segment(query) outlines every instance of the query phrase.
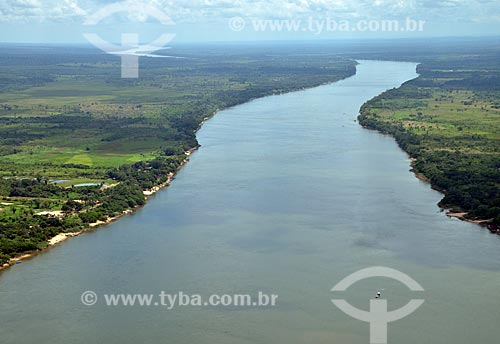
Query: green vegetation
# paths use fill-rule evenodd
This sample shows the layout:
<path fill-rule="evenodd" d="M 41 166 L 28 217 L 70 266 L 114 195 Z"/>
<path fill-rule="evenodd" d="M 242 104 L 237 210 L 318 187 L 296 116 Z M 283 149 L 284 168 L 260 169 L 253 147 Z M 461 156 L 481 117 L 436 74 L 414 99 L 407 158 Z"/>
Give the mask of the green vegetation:
<path fill-rule="evenodd" d="M 75 47 L 3 45 L 0 57 L 0 265 L 19 254 L 44 248 L 48 240 L 59 233 L 79 231 L 98 221 L 104 221 L 144 204 L 144 192 L 163 184 L 175 173 L 187 157 L 186 151 L 198 145 L 195 133 L 201 122 L 217 111 L 259 97 L 311 87 L 345 78 L 355 73 L 355 62 L 350 58 L 420 61 L 418 78 L 379 96 L 363 106 L 359 120 L 362 125 L 393 135 L 402 148 L 414 158 L 414 170 L 446 194 L 440 205 L 468 212 L 469 219 L 484 219 L 500 225 L 500 50 L 497 40 L 474 40 L 466 41 L 444 40 L 389 43 L 384 41 L 363 45 L 363 49 L 346 43 L 293 46 L 282 45 L 202 46 L 178 46 L 167 53 L 180 58 L 141 58 L 140 79 L 120 79 L 120 59 L 93 49 Z"/>
<path fill-rule="evenodd" d="M 355 62 L 325 53 L 305 52 L 289 47 L 196 47 L 182 46 L 170 51 L 182 58 L 141 58 L 140 79 L 120 79 L 120 59 L 96 50 L 77 47 L 42 47 L 5 45 L 0 56 L 0 213 L 0 265 L 19 254 L 45 247 L 48 239 L 59 233 L 79 231 L 92 223 L 109 219 L 144 203 L 144 191 L 165 183 L 187 157 L 186 151 L 198 145 L 194 134 L 201 122 L 217 110 L 245 102 L 253 98 L 315 86 L 347 77 L 355 73 Z"/>
<path fill-rule="evenodd" d="M 454 55 L 450 53 L 441 55 L 422 57 L 423 63 L 418 66 L 419 77 L 406 83 L 397 89 L 390 90 L 375 98 L 363 106 L 359 120 L 363 126 L 393 135 L 401 147 L 415 159 L 413 166 L 415 172 L 429 180 L 432 186 L 446 194 L 439 205 L 458 211 L 467 212 L 466 218 L 474 220 L 487 220 L 493 232 L 500 223 L 500 53 L 498 49 L 489 49 L 477 55 Z"/>

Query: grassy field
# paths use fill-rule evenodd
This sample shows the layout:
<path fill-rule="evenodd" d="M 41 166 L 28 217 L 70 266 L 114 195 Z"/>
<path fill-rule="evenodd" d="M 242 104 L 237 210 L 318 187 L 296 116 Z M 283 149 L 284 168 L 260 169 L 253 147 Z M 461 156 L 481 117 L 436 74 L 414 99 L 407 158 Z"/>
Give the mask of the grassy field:
<path fill-rule="evenodd" d="M 182 47 L 175 50 L 182 58 L 141 59 L 140 79 L 121 79 L 119 59 L 92 49 L 77 47 L 22 47 L 10 46 L 0 54 L 0 196 L 5 204 L 0 206 L 0 266 L 16 255 L 45 247 L 48 239 L 61 232 L 78 231 L 97 221 L 103 221 L 143 204 L 144 192 L 166 182 L 187 157 L 186 151 L 198 145 L 195 132 L 201 122 L 217 110 L 263 96 L 315 86 L 347 77 L 355 73 L 355 62 L 332 54 L 303 52 L 287 47 L 276 48 L 235 47 L 222 49 Z"/>
<path fill-rule="evenodd" d="M 0 58 L 0 79 L 6 81 L 0 93 L 0 154 L 2 163 L 0 174 L 7 175 L 23 170 L 23 177 L 40 173 L 39 163 L 57 165 L 55 176 L 46 171 L 42 175 L 56 179 L 70 174 L 61 171 L 61 165 L 85 165 L 91 167 L 114 167 L 155 158 L 166 148 L 181 146 L 186 149 L 196 144 L 192 132 L 181 127 L 189 121 L 194 129 L 203 118 L 219 108 L 236 104 L 254 97 L 306 87 L 337 80 L 354 73 L 354 63 L 331 55 L 300 54 L 286 50 L 269 57 L 265 49 L 260 57 L 253 52 L 248 56 L 249 49 L 230 52 L 209 50 L 205 53 L 189 48 L 180 49 L 179 54 L 185 55 L 186 59 L 141 59 L 141 78 L 134 80 L 120 79 L 119 60 L 91 49 L 77 48 L 73 49 L 34 47 L 13 49 Z"/>
<path fill-rule="evenodd" d="M 477 153 L 485 152 L 484 146 L 478 144 L 478 138 L 492 140 L 492 148 L 498 148 L 496 142 L 500 142 L 500 109 L 495 109 L 493 104 L 470 91 L 457 90 L 449 91 L 437 89 L 432 89 L 427 98 L 422 98 L 412 104 L 406 99 L 392 99 L 382 100 L 371 108 L 382 120 L 395 123 L 402 123 L 404 128 L 420 136 L 441 137 L 451 140 L 464 152 Z M 450 151 L 458 147 L 441 147 L 441 149 Z"/>
<path fill-rule="evenodd" d="M 453 58 L 439 58 L 429 59 L 419 66 L 420 77 L 373 99 L 363 107 L 360 119 L 362 125 L 394 135 L 401 147 L 416 159 L 413 165 L 415 171 L 431 182 L 433 186 L 446 194 L 440 205 L 458 212 L 467 212 L 466 219 L 489 222 L 491 230 L 496 232 L 500 221 L 500 52 L 494 51 L 496 58 L 486 55 L 481 60 L 474 56 L 474 61 L 467 62 L 467 57 Z M 466 68 L 467 64 L 475 68 Z"/>
<path fill-rule="evenodd" d="M 201 122 L 219 109 L 236 105 L 258 97 L 311 87 L 345 78 L 355 73 L 355 61 L 351 58 L 420 61 L 419 78 L 382 94 L 363 106 L 359 120 L 362 125 L 393 135 L 403 149 L 416 159 L 413 169 L 446 194 L 440 205 L 469 213 L 467 218 L 486 220 L 497 226 L 500 222 L 500 52 L 496 41 L 429 41 L 391 44 L 384 41 L 361 47 L 323 44 L 298 46 L 277 45 L 211 46 L 180 46 L 168 52 L 181 58 L 141 59 L 140 79 L 121 79 L 119 59 L 85 47 L 65 47 L 7 46 L 0 55 L 0 223 L 0 266 L 16 255 L 46 247 L 48 239 L 59 233 L 79 231 L 98 221 L 103 221 L 144 204 L 144 192 L 167 182 L 187 158 L 186 151 L 198 145 L 195 132 Z"/>

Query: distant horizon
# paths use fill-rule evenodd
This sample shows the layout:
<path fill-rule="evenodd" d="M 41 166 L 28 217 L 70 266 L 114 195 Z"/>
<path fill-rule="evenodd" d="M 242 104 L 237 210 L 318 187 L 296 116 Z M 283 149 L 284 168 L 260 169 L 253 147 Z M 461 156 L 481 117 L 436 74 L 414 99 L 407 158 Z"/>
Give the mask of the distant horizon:
<path fill-rule="evenodd" d="M 477 39 L 481 40 L 500 39 L 500 34 L 493 34 L 489 35 L 468 35 L 446 36 L 412 37 L 402 37 L 382 38 L 383 37 L 366 38 L 359 37 L 353 38 L 339 38 L 299 39 L 271 39 L 231 41 L 232 40 L 194 41 L 174 41 L 167 46 L 186 45 L 194 44 L 199 45 L 219 44 L 226 45 L 244 45 L 264 43 L 267 44 L 275 43 L 286 44 L 320 44 L 338 42 L 397 42 L 437 40 L 472 40 Z M 0 45 L 37 45 L 66 46 L 95 47 L 90 43 L 85 41 L 73 42 L 61 42 L 39 41 L 0 41 Z M 144 44 L 148 42 L 138 42 Z M 120 43 L 118 42 L 110 42 L 113 43 Z"/>
<path fill-rule="evenodd" d="M 243 0 L 233 3 L 226 0 L 198 1 L 134 0 L 11 0 L 0 2 L 0 41 L 20 43 L 77 43 L 86 41 L 84 34 L 92 33 L 109 42 L 120 40 L 121 34 L 134 34 L 142 41 L 151 42 L 162 34 L 175 34 L 174 41 L 185 43 L 263 41 L 311 41 L 355 39 L 401 39 L 449 37 L 483 37 L 500 35 L 500 2 L 479 0 L 360 0 L 312 1 L 294 0 Z"/>

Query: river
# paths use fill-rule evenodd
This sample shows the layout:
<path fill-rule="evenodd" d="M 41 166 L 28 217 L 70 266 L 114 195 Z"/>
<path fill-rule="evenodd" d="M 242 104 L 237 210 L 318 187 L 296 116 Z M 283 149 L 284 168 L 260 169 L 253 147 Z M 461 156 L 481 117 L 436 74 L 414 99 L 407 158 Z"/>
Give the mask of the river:
<path fill-rule="evenodd" d="M 158 193 L 139 211 L 99 230 L 81 235 L 0 274 L 0 342 L 4 344 L 45 343 L 121 343 L 226 344 L 261 343 L 369 343 L 369 326 L 344 314 L 331 303 L 331 288 L 346 276 L 360 269 L 375 266 L 386 266 L 405 272 L 423 286 L 425 292 L 413 292 L 400 283 L 386 278 L 373 278 L 358 282 L 341 295 L 355 306 L 367 310 L 376 290 L 381 290 L 391 309 L 398 308 L 413 298 L 425 298 L 425 303 L 413 314 L 389 325 L 389 343 L 446 343 L 461 344 L 497 342 L 500 335 L 497 317 L 499 310 L 500 266 L 496 260 L 500 247 L 499 239 L 478 226 L 447 217 L 436 205 L 442 196 L 409 172 L 409 160 L 392 138 L 363 128 L 355 121 L 361 105 L 369 99 L 416 76 L 415 63 L 361 61 L 356 75 L 336 83 L 302 91 L 259 99 L 220 112 L 199 130 L 198 139 L 202 145 L 168 188 Z M 218 307 L 188 306 L 175 308 L 106 306 L 102 294 L 119 293 L 156 293 L 162 292 L 203 295 L 265 292 L 279 295 L 276 307 Z M 100 297 L 94 306 L 84 306 L 79 296 L 90 289 Z"/>

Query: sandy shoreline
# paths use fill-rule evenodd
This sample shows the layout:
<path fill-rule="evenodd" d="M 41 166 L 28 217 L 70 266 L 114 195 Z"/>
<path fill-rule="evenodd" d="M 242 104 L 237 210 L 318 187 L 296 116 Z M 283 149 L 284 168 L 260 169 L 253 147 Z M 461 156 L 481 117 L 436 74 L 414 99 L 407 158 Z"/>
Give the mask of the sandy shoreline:
<path fill-rule="evenodd" d="M 89 224 L 87 228 L 77 232 L 60 233 L 48 240 L 48 245 L 43 249 L 28 253 L 23 254 L 10 259 L 10 262 L 0 266 L 0 271 L 19 263 L 23 260 L 31 258 L 73 237 L 81 235 L 81 234 L 109 224 L 119 219 L 124 216 L 132 213 L 141 207 L 131 208 L 114 217 L 109 218 L 105 221 L 99 221 Z M 144 190 L 143 192 L 146 201 L 159 191 L 168 186 L 172 181 L 177 173 L 189 160 L 190 155 L 195 151 L 199 149 L 200 146 L 196 146 L 186 151 L 186 157 L 180 165 L 175 173 L 171 172 L 164 183 L 156 186 L 149 190 Z M 467 213 L 465 212 L 454 211 L 440 206 L 441 209 L 445 210 L 448 217 L 454 218 L 488 228 L 492 234 L 500 234 L 500 229 L 496 226 L 490 226 L 489 220 L 474 220 L 466 218 Z M 432 188 L 441 193 L 444 192 L 433 187 L 429 179 L 422 175 L 416 172 L 413 165 L 417 159 L 409 158 L 411 169 L 416 178 L 430 184 Z M 216 115 L 220 110 L 216 109 L 213 113 L 203 119 L 196 131 L 198 131 L 203 125 L 206 122 Z"/>
<path fill-rule="evenodd" d="M 447 216 L 449 217 L 458 219 L 462 221 L 472 223 L 478 225 L 482 227 L 486 227 L 492 234 L 500 234 L 500 229 L 496 226 L 491 224 L 491 220 L 485 219 L 487 220 L 475 220 L 467 218 L 466 215 L 468 214 L 467 212 L 459 211 L 451 209 L 438 205 L 442 209 L 445 211 Z M 432 184 L 428 178 L 416 172 L 414 168 L 414 164 L 417 160 L 414 158 L 410 158 L 410 165 L 412 168 L 411 170 L 418 179 L 423 181 L 431 185 L 431 188 L 439 192 L 444 195 L 444 191 L 440 190 L 434 186 Z"/>
<path fill-rule="evenodd" d="M 86 232 L 111 223 L 119 219 L 123 216 L 135 212 L 139 207 L 127 210 L 123 214 L 110 218 L 105 221 L 99 221 L 91 224 L 86 228 L 78 232 L 61 233 L 48 240 L 48 244 L 45 248 L 33 252 L 20 255 L 10 259 L 10 262 L 0 266 L 0 271 L 12 266 L 25 259 L 31 258 L 65 241 L 70 238 L 74 237 Z M 167 187 L 174 178 L 176 173 L 189 161 L 189 157 L 194 151 L 198 150 L 200 146 L 199 145 L 186 151 L 186 158 L 180 165 L 175 173 L 170 173 L 166 182 L 154 187 L 150 190 L 144 190 L 143 192 L 146 201 L 152 196 L 163 188 Z M 308 87 L 304 87 L 279 93 L 278 94 L 290 93 L 330 84 L 345 79 L 343 78 L 323 83 L 319 85 Z M 196 131 L 200 130 L 203 125 L 217 114 L 221 109 L 218 108 L 207 116 L 203 118 Z M 261 97 L 251 98 L 239 104 L 235 104 L 234 106 L 249 102 L 256 99 L 276 95 L 275 93 Z M 351 75 L 345 78 L 353 76 Z"/>
<path fill-rule="evenodd" d="M 106 221 L 99 221 L 88 224 L 88 227 L 78 232 L 74 232 L 60 233 L 48 240 L 47 246 L 42 249 L 20 255 L 10 259 L 9 263 L 6 263 L 0 266 L 0 271 L 22 262 L 23 260 L 32 258 L 37 255 L 42 253 L 59 244 L 73 237 L 79 236 L 83 233 L 94 230 L 102 226 L 108 225 L 124 216 L 134 212 L 141 207 L 134 207 L 136 208 L 129 209 L 118 215 L 107 219 Z M 191 154 L 200 147 L 196 146 L 185 152 L 186 157 L 179 166 L 175 174 L 172 172 L 167 176 L 167 181 L 148 190 L 143 191 L 146 201 L 152 196 L 170 184 L 174 178 L 176 173 L 187 163 Z M 202 123 L 211 118 L 217 113 L 215 111 L 211 116 L 206 118 Z"/>

